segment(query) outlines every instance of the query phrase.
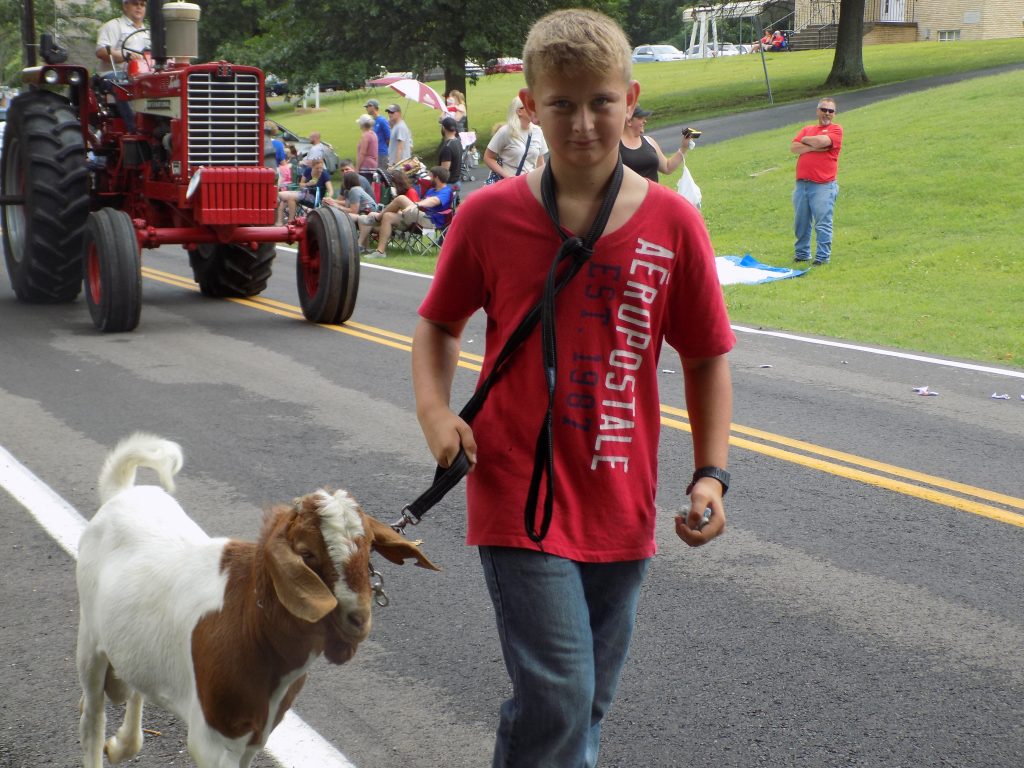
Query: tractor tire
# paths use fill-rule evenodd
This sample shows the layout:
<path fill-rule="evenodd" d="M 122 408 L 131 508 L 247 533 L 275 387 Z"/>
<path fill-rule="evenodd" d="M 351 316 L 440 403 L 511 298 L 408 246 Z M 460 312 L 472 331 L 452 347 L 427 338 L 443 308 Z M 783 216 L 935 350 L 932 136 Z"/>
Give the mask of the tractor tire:
<path fill-rule="evenodd" d="M 84 281 L 86 301 L 94 324 L 100 331 L 113 333 L 133 331 L 140 321 L 142 288 L 140 247 L 130 215 L 114 208 L 105 208 L 90 214 L 85 235 Z"/>
<path fill-rule="evenodd" d="M 346 322 L 353 313 L 358 292 L 359 274 L 358 242 L 355 228 L 347 216 L 331 207 L 321 207 L 312 210 L 307 218 L 304 240 L 300 243 L 297 271 L 298 294 L 303 313 L 307 320 L 317 323 L 336 324 Z"/>
<path fill-rule="evenodd" d="M 23 197 L 23 203 L 6 205 L 2 209 L 3 244 L 8 273 L 17 298 L 22 301 L 36 303 L 72 302 L 81 292 L 83 240 L 90 207 L 89 180 L 82 130 L 77 111 L 62 97 L 46 91 L 30 91 L 13 99 L 7 112 L 0 169 L 0 196 Z"/>
<path fill-rule="evenodd" d="M 272 243 L 261 243 L 256 250 L 236 244 L 205 243 L 188 252 L 194 277 L 203 295 L 215 298 L 244 298 L 257 295 L 264 291 L 272 272 L 272 264 L 276 255 L 276 246 Z"/>

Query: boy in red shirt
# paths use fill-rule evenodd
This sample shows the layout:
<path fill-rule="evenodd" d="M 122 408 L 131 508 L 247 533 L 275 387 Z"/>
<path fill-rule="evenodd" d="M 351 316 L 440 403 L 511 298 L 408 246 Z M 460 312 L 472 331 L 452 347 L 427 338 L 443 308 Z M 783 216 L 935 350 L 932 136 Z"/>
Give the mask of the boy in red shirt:
<path fill-rule="evenodd" d="M 722 533 L 732 399 L 727 353 L 734 344 L 708 236 L 699 213 L 677 194 L 622 167 L 618 150 L 623 125 L 637 103 L 639 84 L 631 78 L 630 45 L 619 27 L 607 17 L 592 11 L 568 10 L 551 13 L 534 24 L 524 49 L 526 87 L 519 96 L 546 136 L 551 160 L 538 170 L 474 192 L 460 207 L 444 243 L 433 285 L 421 306 L 412 359 L 418 419 L 437 463 L 447 467 L 462 447 L 474 468 L 468 479 L 468 543 L 479 548 L 514 694 L 501 708 L 493 766 L 595 766 L 602 721 L 613 698 L 632 634 L 639 590 L 649 558 L 655 553 L 655 502 L 660 406 L 656 371 L 663 340 L 680 352 L 697 469 L 689 486 L 692 510 L 674 521 L 678 537 L 697 547 Z M 488 375 L 503 344 L 540 296 L 559 246 L 579 255 L 576 241 L 563 246 L 563 235 L 589 233 L 602 205 L 612 200 L 610 213 L 583 266 L 556 296 L 545 354 L 536 328 L 514 354 L 471 427 L 449 408 L 449 398 L 463 330 L 471 314 L 483 307 L 488 319 L 483 376 Z M 543 452 L 538 432 L 550 403 L 550 425 Z M 701 513 L 709 507 L 714 511 L 706 527 L 700 528 Z"/>

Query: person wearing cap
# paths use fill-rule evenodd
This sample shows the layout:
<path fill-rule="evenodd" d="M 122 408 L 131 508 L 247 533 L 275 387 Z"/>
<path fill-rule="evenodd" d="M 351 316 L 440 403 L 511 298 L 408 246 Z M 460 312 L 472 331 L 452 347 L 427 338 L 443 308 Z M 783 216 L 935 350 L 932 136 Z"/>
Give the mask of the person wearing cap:
<path fill-rule="evenodd" d="M 363 114 L 356 121 L 361 131 L 360 138 L 357 144 L 356 160 L 355 165 L 359 173 L 371 176 L 378 166 L 378 138 L 373 129 L 374 125 L 374 118 L 368 114 Z"/>
<path fill-rule="evenodd" d="M 363 105 L 367 112 L 374 120 L 373 130 L 377 138 L 378 154 L 378 167 L 386 167 L 388 164 L 388 152 L 391 135 L 391 129 L 389 120 L 380 114 L 380 104 L 378 100 L 374 99 L 370 99 Z"/>
<path fill-rule="evenodd" d="M 453 116 L 446 116 L 441 121 L 442 142 L 439 148 L 438 165 L 449 170 L 449 184 L 456 190 L 460 189 L 463 146 L 458 134 L 458 124 Z"/>
<path fill-rule="evenodd" d="M 122 4 L 122 15 L 103 24 L 98 32 L 96 54 L 97 58 L 108 63 L 112 66 L 125 63 L 126 59 L 139 58 L 140 52 L 150 48 L 151 44 L 149 31 L 145 29 L 144 22 L 146 11 L 146 0 L 124 0 Z M 122 46 L 126 41 L 127 47 L 122 55 Z"/>
<path fill-rule="evenodd" d="M 631 115 L 626 121 L 620 143 L 620 154 L 624 165 L 630 168 L 640 175 L 657 183 L 659 179 L 659 173 L 670 174 L 685 162 L 686 153 L 692 146 L 692 141 L 687 137 L 682 138 L 679 150 L 666 157 L 657 142 L 649 136 L 645 135 L 646 122 L 653 112 L 643 108 L 638 104 Z"/>
<path fill-rule="evenodd" d="M 401 108 L 396 104 L 390 104 L 386 110 L 391 128 L 391 136 L 388 148 L 388 166 L 392 166 L 399 162 L 412 156 L 413 136 L 402 116 Z"/>

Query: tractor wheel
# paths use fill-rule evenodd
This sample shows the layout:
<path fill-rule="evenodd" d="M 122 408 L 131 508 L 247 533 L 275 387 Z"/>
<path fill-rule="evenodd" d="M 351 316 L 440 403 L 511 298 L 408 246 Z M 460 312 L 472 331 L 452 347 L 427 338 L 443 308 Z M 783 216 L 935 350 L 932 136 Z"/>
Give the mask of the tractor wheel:
<path fill-rule="evenodd" d="M 311 322 L 332 324 L 344 322 L 350 318 L 354 310 L 358 291 L 359 273 L 358 245 L 355 228 L 347 216 L 331 207 L 320 207 L 311 211 L 306 222 L 305 238 L 300 245 L 297 263 L 297 280 L 300 303 L 305 317 Z"/>
<path fill-rule="evenodd" d="M 105 208 L 89 215 L 85 238 L 84 280 L 86 301 L 95 327 L 104 332 L 122 332 L 134 330 L 139 323 L 141 310 L 141 263 L 140 250 L 132 220 L 126 212 L 111 208 Z"/>
<path fill-rule="evenodd" d="M 77 112 L 63 97 L 45 91 L 29 91 L 13 100 L 7 112 L 0 169 L 0 196 L 22 197 L 23 203 L 4 206 L 2 220 L 4 250 L 8 273 L 17 298 L 24 302 L 43 303 L 71 302 L 81 292 L 83 240 L 89 209 L 89 181 L 82 132 Z"/>
<path fill-rule="evenodd" d="M 264 291 L 272 272 L 272 264 L 276 254 L 276 246 L 272 243 L 261 243 L 256 250 L 236 244 L 204 243 L 189 251 L 190 263 L 196 281 L 203 295 L 215 298 L 243 298 L 257 295 Z"/>

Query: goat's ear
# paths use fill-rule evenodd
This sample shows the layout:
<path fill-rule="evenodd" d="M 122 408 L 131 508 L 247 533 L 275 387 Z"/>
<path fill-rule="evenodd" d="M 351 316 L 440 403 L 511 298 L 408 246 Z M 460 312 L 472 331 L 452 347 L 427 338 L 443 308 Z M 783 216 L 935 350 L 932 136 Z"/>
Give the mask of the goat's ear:
<path fill-rule="evenodd" d="M 293 551 L 282 532 L 269 538 L 265 550 L 267 568 L 277 596 L 286 609 L 294 616 L 311 623 L 319 621 L 337 607 L 337 599 L 315 572 L 305 565 L 301 557 Z"/>
<path fill-rule="evenodd" d="M 417 566 L 437 571 L 441 570 L 423 554 L 418 545 L 395 531 L 389 526 L 364 513 L 364 523 L 373 537 L 372 548 L 393 563 L 401 565 L 407 558 L 415 558 Z"/>

